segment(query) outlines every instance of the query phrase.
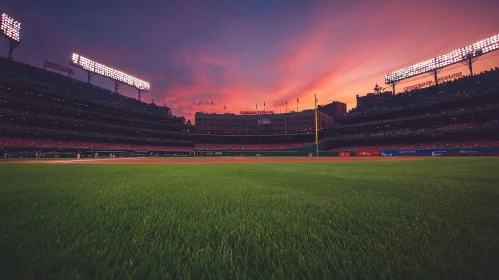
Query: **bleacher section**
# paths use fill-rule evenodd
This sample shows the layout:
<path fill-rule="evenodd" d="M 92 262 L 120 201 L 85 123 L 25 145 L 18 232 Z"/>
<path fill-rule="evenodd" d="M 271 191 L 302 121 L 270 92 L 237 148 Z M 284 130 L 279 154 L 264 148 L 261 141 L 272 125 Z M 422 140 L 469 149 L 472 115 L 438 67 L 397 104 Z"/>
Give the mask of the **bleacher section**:
<path fill-rule="evenodd" d="M 382 97 L 376 101 L 353 109 L 350 113 L 336 120 L 335 127 L 322 135 L 321 140 L 326 142 L 328 151 L 356 150 L 361 151 L 390 147 L 435 148 L 447 147 L 447 142 L 452 148 L 467 147 L 477 147 L 468 143 L 484 143 L 490 147 L 498 147 L 499 133 L 499 69 L 495 68 L 472 77 L 468 77 L 434 87 L 403 93 L 390 97 Z"/>
<path fill-rule="evenodd" d="M 127 97 L 103 88 L 48 71 L 22 63 L 8 60 L 4 58 L 0 58 L 0 80 L 5 81 L 9 81 L 14 84 L 19 84 L 32 86 L 52 92 L 61 94 L 63 96 L 77 100 L 90 102 L 118 109 L 132 111 L 143 115 L 163 117 L 172 117 L 170 108 L 166 107 L 162 107 L 144 103 L 132 98 Z"/>
<path fill-rule="evenodd" d="M 54 149 L 94 149 L 140 151 L 171 151 L 188 153 L 193 151 L 194 144 L 188 132 L 190 128 L 184 118 L 172 116 L 169 108 L 144 103 L 70 78 L 21 63 L 0 59 L 0 126 L 1 138 L 0 147 L 11 152 L 33 149 L 43 150 Z"/>
<path fill-rule="evenodd" d="M 313 141 L 308 143 L 304 143 L 282 144 L 195 144 L 195 151 L 265 151 L 282 150 L 286 150 L 306 146 L 314 145 Z"/>
<path fill-rule="evenodd" d="M 291 130 L 271 129 L 242 130 L 232 129 L 247 118 L 256 122 L 260 117 L 247 117 L 202 115 L 206 118 L 217 118 L 206 122 L 217 129 L 212 131 L 196 130 L 182 117 L 173 116 L 169 107 L 146 103 L 58 74 L 24 64 L 0 58 L 0 150 L 11 154 L 37 152 L 58 154 L 73 153 L 126 153 L 150 155 L 192 155 L 196 151 L 290 151 L 304 154 L 314 150 L 315 132 L 310 129 L 310 113 L 275 116 L 277 122 L 292 126 L 293 122 L 303 125 Z M 373 101 L 362 105 L 324 127 L 319 131 L 320 147 L 322 152 L 361 151 L 373 151 L 401 149 L 466 148 L 484 148 L 499 147 L 499 69 L 495 68 L 472 77 L 467 77 L 428 88 L 395 95 L 381 95 Z"/>
<path fill-rule="evenodd" d="M 443 102 L 447 103 L 452 101 L 456 101 L 471 97 L 477 97 L 485 95 L 499 89 L 499 68 L 495 68 L 481 73 L 473 77 L 467 76 L 457 80 L 448 82 L 442 83 L 437 86 L 422 89 L 418 89 L 408 92 L 401 93 L 385 98 L 380 98 L 375 101 L 363 106 L 359 106 L 353 109 L 344 117 L 340 118 L 344 120 L 375 114 L 406 110 Z"/>
<path fill-rule="evenodd" d="M 344 151 L 371 151 L 394 150 L 406 150 L 429 149 L 451 149 L 449 148 L 466 149 L 495 147 L 499 147 L 499 141 L 489 140 L 476 140 L 472 141 L 457 141 L 435 142 L 424 143 L 402 144 L 382 145 L 350 147 L 345 146 L 345 147 L 334 148 L 327 151 L 333 152 Z"/>
<path fill-rule="evenodd" d="M 0 138 L 0 146 L 6 147 L 12 150 L 14 148 L 33 148 L 37 149 L 44 148 L 71 149 L 75 150 L 80 149 L 88 149 L 117 150 L 140 151 L 176 151 L 189 152 L 193 151 L 192 147 L 176 146 L 147 145 L 133 144 L 110 143 L 100 142 L 91 142 L 68 140 L 53 140 L 47 139 L 41 140 L 37 139 L 15 138 Z"/>

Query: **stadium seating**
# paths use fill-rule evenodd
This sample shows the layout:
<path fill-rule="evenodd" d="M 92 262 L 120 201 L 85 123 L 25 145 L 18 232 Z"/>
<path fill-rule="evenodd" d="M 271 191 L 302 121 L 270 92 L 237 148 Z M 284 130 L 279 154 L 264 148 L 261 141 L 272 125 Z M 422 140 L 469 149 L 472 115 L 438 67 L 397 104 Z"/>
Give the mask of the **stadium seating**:
<path fill-rule="evenodd" d="M 0 58 L 0 76 L 3 80 L 9 77 L 26 84 L 34 84 L 48 90 L 54 90 L 68 97 L 94 102 L 98 104 L 102 104 L 121 109 L 125 109 L 137 112 L 143 114 L 167 117 L 171 117 L 171 110 L 168 108 L 145 103 L 133 98 L 128 97 L 97 86 L 73 79 L 65 76 L 28 65 L 20 62 L 10 61 L 4 58 Z"/>
<path fill-rule="evenodd" d="M 98 149 L 121 150 L 159 151 L 177 151 L 188 152 L 193 151 L 193 147 L 183 146 L 172 146 L 150 145 L 130 144 L 95 142 L 89 142 L 69 140 L 59 140 L 18 138 L 12 138 L 0 137 L 0 147 L 9 148 L 15 147 L 24 148 L 47 148 L 70 149 Z"/>
<path fill-rule="evenodd" d="M 394 95 L 381 95 L 370 103 L 362 104 L 344 116 L 337 119 L 334 127 L 321 135 L 321 140 L 326 141 L 333 147 L 357 147 L 359 142 L 368 147 L 370 142 L 377 146 L 380 139 L 386 139 L 386 142 L 404 142 L 413 143 L 418 141 L 427 142 L 424 135 L 439 135 L 438 139 L 454 142 L 456 137 L 476 140 L 493 139 L 499 132 L 499 69 L 495 68 L 472 77 L 467 77 L 437 86 Z"/>
<path fill-rule="evenodd" d="M 278 150 L 291 149 L 306 146 L 312 145 L 315 143 L 300 143 L 296 144 L 195 144 L 195 150 L 202 151 L 265 151 Z"/>
<path fill-rule="evenodd" d="M 193 151 L 193 143 L 186 135 L 185 119 L 173 116 L 168 107 L 145 103 L 110 91 L 99 87 L 21 63 L 0 58 L 0 131 L 3 137 L 0 142 L 0 149 L 11 149 L 16 146 L 18 153 L 24 149 L 48 148 L 67 149 L 99 149 L 155 151 L 177 151 L 186 152 Z"/>
<path fill-rule="evenodd" d="M 0 131 L 4 137 L 0 139 L 0 148 L 37 149 L 93 149 L 190 152 L 194 151 L 268 151 L 296 149 L 313 144 L 315 130 L 233 132 L 229 129 L 225 131 L 209 132 L 189 127 L 184 118 L 174 117 L 168 107 L 149 104 L 67 77 L 21 63 L 0 58 Z M 332 151 L 355 150 L 362 151 L 392 149 L 414 149 L 437 148 L 497 147 L 497 143 L 492 136 L 499 133 L 499 69 L 495 68 L 471 77 L 466 77 L 432 87 L 380 98 L 351 110 L 348 114 L 337 119 L 333 128 L 322 128 L 319 134 L 320 140 Z M 445 135 L 438 140 L 428 141 L 424 135 Z"/>
<path fill-rule="evenodd" d="M 406 93 L 402 93 L 388 97 L 379 99 L 364 106 L 359 106 L 351 110 L 345 117 L 348 117 L 378 112 L 383 112 L 404 109 L 435 103 L 459 99 L 472 96 L 479 96 L 499 89 L 499 68 L 495 68 L 472 77 L 468 76 L 455 81 L 442 83 L 437 86 L 421 89 L 417 89 Z"/>
<path fill-rule="evenodd" d="M 462 148 L 499 147 L 499 141 L 489 140 L 477 140 L 475 141 L 460 141 L 438 142 L 431 143 L 409 144 L 399 144 L 385 145 L 367 146 L 349 147 L 347 146 L 335 148 L 327 150 L 331 152 L 346 151 L 370 151 L 393 150 L 404 150 L 427 149 Z"/>
<path fill-rule="evenodd" d="M 481 127 L 499 127 L 498 119 L 491 119 L 484 122 L 469 122 L 446 124 L 439 124 L 425 125 L 427 124 L 416 125 L 412 124 L 411 128 L 392 128 L 389 126 L 385 127 L 381 126 L 367 127 L 361 127 L 348 132 L 338 131 L 329 133 L 334 135 L 320 139 L 325 140 L 340 138 L 357 138 L 377 136 L 411 134 L 426 133 L 434 131 L 465 130 Z"/>
<path fill-rule="evenodd" d="M 335 129 L 340 128 L 354 127 L 361 126 L 376 124 L 380 124 L 390 122 L 400 121 L 411 120 L 419 118 L 433 118 L 438 117 L 444 115 L 454 114 L 472 111 L 475 110 L 486 109 L 494 106 L 495 107 L 499 106 L 499 104 L 487 104 L 479 106 L 462 107 L 454 109 L 439 110 L 434 112 L 417 113 L 411 114 L 408 116 L 403 116 L 379 120 L 369 121 L 363 121 L 361 120 L 352 124 L 347 124 L 337 123 L 334 127 Z"/>
<path fill-rule="evenodd" d="M 192 134 L 216 135 L 232 135 L 236 136 L 255 135 L 274 135 L 295 134 L 313 134 L 316 132 L 312 130 L 300 130 L 278 131 L 252 131 L 248 132 L 248 131 L 243 132 L 227 131 L 210 131 L 196 130 L 192 132 L 194 133 Z"/>

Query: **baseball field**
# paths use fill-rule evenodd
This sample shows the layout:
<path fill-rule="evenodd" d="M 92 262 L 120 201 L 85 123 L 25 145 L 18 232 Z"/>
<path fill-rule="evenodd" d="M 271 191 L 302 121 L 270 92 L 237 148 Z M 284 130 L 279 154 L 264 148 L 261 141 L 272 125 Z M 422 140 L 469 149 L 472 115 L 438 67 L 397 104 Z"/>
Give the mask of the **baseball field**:
<path fill-rule="evenodd" d="M 394 157 L 365 159 L 276 158 L 152 159 L 36 160 L 0 161 L 0 279 L 260 279 L 499 279 L 499 158 L 473 157 L 423 159 Z"/>

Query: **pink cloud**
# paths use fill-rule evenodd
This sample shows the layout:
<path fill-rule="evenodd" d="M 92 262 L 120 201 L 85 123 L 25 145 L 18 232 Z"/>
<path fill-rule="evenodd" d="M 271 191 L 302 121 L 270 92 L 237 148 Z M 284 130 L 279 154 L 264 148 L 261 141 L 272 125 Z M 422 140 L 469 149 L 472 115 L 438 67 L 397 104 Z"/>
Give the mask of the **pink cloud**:
<path fill-rule="evenodd" d="M 300 98 L 300 109 L 312 108 L 314 93 L 318 97 L 320 105 L 336 100 L 347 103 L 349 108 L 355 106 L 355 96 L 371 92 L 376 82 L 383 85 L 386 73 L 451 50 L 497 33 L 493 26 L 499 26 L 499 20 L 492 16 L 493 12 L 477 5 L 468 5 L 447 1 L 426 1 L 420 2 L 378 1 L 378 3 L 367 2 L 344 9 L 344 14 L 334 14 L 336 7 L 332 4 L 321 6 L 311 15 L 309 24 L 302 29 L 292 33 L 275 34 L 275 44 L 267 46 L 265 55 L 253 55 L 254 49 L 250 38 L 259 37 L 253 33 L 259 31 L 247 26 L 245 22 L 229 22 L 230 27 L 212 41 L 186 47 L 175 51 L 171 66 L 188 69 L 190 83 L 178 83 L 161 73 L 146 73 L 152 81 L 166 80 L 172 84 L 163 90 L 157 89 L 150 94 L 156 96 L 157 105 L 165 103 L 173 109 L 174 114 L 183 115 L 192 120 L 196 111 L 223 113 L 225 104 L 229 113 L 254 109 L 257 102 L 261 109 L 265 100 L 268 109 L 273 109 L 274 100 L 279 104 L 275 110 L 284 109 L 285 100 L 288 100 L 288 110 L 296 109 L 296 98 Z M 499 59 L 492 57 L 489 64 L 478 63 L 475 70 L 479 71 L 499 63 Z M 232 47 L 238 51 L 224 52 L 228 47 Z M 475 15 L 474 20 L 469 22 L 469 14 Z"/>

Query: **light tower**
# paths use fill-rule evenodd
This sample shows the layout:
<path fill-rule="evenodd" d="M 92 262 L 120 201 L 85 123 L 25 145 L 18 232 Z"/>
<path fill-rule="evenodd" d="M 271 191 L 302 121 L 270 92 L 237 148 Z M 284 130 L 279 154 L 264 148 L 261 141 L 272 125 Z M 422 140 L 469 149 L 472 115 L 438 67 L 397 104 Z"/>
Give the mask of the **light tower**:
<path fill-rule="evenodd" d="M 433 75 L 435 83 L 435 85 L 438 85 L 438 73 L 440 73 L 443 68 L 437 68 L 433 69 L 432 75 Z"/>
<path fill-rule="evenodd" d="M 20 44 L 20 35 L 21 23 L 15 20 L 11 17 L 4 13 L 2 15 L 1 21 L 1 25 L 0 29 L 2 32 L 2 36 L 4 36 L 8 42 L 9 46 L 8 60 L 12 60 L 13 58 L 13 53 L 14 49 L 18 47 Z"/>
<path fill-rule="evenodd" d="M 130 75 L 121 71 L 112 68 L 82 56 L 76 53 L 72 53 L 70 64 L 83 70 L 87 73 L 87 82 L 90 83 L 92 75 L 99 75 L 112 80 L 115 84 L 115 93 L 118 93 L 119 85 L 127 85 L 132 87 L 138 90 L 138 94 L 137 99 L 141 102 L 141 92 L 147 92 L 150 88 L 150 84 L 147 82 Z"/>
<path fill-rule="evenodd" d="M 473 64 L 479 57 L 483 55 L 483 50 L 479 49 L 478 50 L 468 53 L 463 59 L 463 64 L 467 65 L 469 69 L 471 77 L 472 75 L 473 77 Z"/>
<path fill-rule="evenodd" d="M 391 86 L 393 90 L 393 93 L 395 96 L 396 92 L 396 85 L 400 82 L 398 81 L 393 81 L 390 83 L 390 87 Z"/>
<path fill-rule="evenodd" d="M 395 86 L 399 81 L 423 74 L 431 74 L 435 80 L 435 85 L 438 85 L 438 73 L 444 68 L 457 63 L 462 63 L 468 66 L 471 75 L 473 75 L 473 63 L 483 55 L 492 52 L 499 50 L 499 34 L 498 34 L 482 40 L 464 47 L 459 48 L 447 53 L 424 61 L 387 74 L 385 76 L 385 84 L 388 84 L 392 86 L 395 93 Z"/>

